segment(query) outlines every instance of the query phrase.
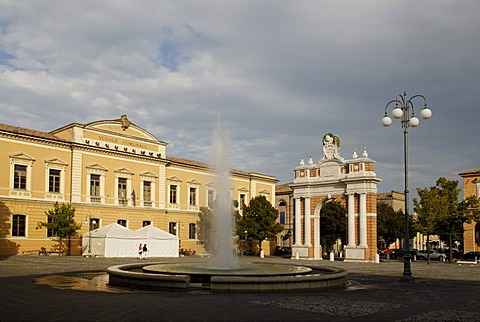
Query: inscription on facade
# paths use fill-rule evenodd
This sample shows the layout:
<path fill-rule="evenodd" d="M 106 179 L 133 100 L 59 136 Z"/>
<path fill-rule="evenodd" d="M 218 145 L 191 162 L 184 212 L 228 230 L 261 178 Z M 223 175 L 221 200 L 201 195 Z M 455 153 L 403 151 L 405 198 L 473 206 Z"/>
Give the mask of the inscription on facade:
<path fill-rule="evenodd" d="M 124 139 L 120 139 L 112 137 L 110 137 L 102 135 L 98 135 L 98 139 L 102 141 L 113 143 L 121 145 L 146 149 L 148 145 L 140 143 L 126 140 Z"/>

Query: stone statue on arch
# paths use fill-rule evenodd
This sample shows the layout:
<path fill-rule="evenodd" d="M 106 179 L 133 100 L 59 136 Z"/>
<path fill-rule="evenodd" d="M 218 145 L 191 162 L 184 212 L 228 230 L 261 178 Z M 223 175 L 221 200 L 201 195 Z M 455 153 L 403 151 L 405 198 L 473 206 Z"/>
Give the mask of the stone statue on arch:
<path fill-rule="evenodd" d="M 335 159 L 342 160 L 342 157 L 340 155 L 340 140 L 338 136 L 331 133 L 328 133 L 323 136 L 322 142 L 323 144 L 323 159 L 329 160 L 330 159 Z"/>

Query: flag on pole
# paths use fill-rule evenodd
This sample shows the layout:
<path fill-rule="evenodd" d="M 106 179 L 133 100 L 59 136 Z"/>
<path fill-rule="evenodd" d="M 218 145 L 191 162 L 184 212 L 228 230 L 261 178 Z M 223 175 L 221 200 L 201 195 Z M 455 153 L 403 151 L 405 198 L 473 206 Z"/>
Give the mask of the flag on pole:
<path fill-rule="evenodd" d="M 135 190 L 133 190 L 131 194 L 131 197 L 133 202 L 133 206 L 136 206 L 136 197 Z"/>

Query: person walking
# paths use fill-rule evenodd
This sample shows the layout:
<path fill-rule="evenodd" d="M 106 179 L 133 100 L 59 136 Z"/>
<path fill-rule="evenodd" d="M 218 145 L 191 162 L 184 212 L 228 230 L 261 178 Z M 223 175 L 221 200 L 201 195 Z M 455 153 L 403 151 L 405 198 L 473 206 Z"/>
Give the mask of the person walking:
<path fill-rule="evenodd" d="M 143 250 L 141 242 L 138 247 L 138 252 L 137 259 L 139 259 L 139 261 L 142 257 L 142 252 Z"/>
<path fill-rule="evenodd" d="M 143 258 L 147 259 L 147 253 L 148 251 L 147 244 L 144 244 L 142 249 L 143 253 Z"/>

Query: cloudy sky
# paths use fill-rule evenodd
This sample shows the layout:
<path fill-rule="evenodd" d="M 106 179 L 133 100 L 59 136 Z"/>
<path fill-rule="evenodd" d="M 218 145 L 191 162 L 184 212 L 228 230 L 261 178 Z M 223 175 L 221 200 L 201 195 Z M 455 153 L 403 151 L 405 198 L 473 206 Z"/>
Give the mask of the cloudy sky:
<path fill-rule="evenodd" d="M 73 122 L 86 123 L 103 119 L 115 119 L 126 113 L 130 120 L 168 143 L 167 155 L 207 162 L 216 120 L 219 116 L 229 133 L 231 144 L 231 165 L 236 169 L 274 175 L 284 184 L 293 180 L 293 171 L 302 157 L 306 160 L 311 156 L 316 163 L 322 156 L 322 136 L 330 131 L 341 138 L 341 156 L 350 159 L 354 150 L 360 155 L 365 146 L 370 157 L 376 161 L 375 171 L 382 180 L 379 192 L 403 191 L 403 130 L 397 120 L 388 129 L 381 126 L 386 103 L 406 91 L 408 97 L 418 94 L 424 95 L 433 114 L 432 118 L 409 130 L 409 155 L 410 191 L 434 185 L 439 176 L 460 181 L 459 172 L 480 168 L 479 125 L 480 107 L 480 5 L 478 1 L 393 1 L 377 0 L 247 1 L 142 0 L 132 1 L 106 0 L 61 1 L 27 0 L 0 0 L 0 122 L 47 132 Z M 423 105 L 422 99 L 413 101 L 418 115 Z"/>

